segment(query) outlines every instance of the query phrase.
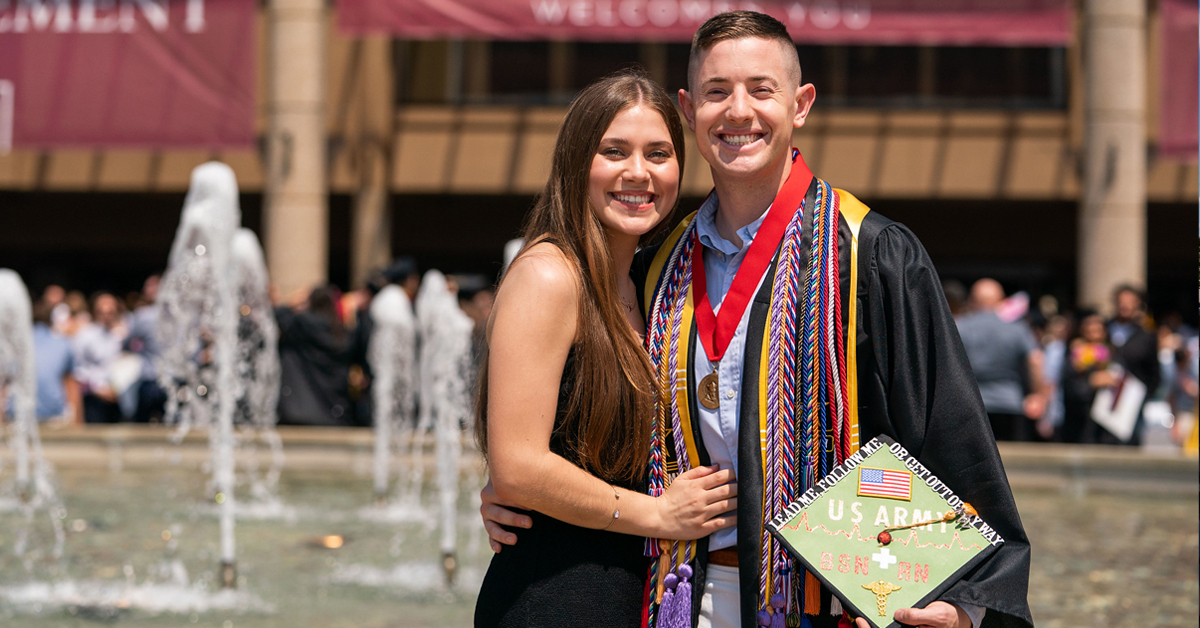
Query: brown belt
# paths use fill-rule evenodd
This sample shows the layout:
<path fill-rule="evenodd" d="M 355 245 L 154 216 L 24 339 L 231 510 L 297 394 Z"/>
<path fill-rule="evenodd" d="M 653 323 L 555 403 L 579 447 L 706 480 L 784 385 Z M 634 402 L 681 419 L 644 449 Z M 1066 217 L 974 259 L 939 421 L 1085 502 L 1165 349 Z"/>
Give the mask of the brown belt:
<path fill-rule="evenodd" d="M 738 566 L 738 553 L 736 547 L 729 547 L 708 552 L 708 564 L 737 568 Z"/>

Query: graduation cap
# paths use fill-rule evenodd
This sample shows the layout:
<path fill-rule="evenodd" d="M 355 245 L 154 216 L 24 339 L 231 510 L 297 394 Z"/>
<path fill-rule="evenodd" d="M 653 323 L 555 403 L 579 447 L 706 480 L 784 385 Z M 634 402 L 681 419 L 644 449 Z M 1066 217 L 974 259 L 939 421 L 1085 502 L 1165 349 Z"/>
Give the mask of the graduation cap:
<path fill-rule="evenodd" d="M 901 446 L 884 435 L 870 441 L 802 495 L 767 527 L 802 564 L 838 597 L 851 614 L 863 618 L 877 628 L 900 626 L 892 618 L 896 609 L 928 606 L 1005 541 L 969 506 Z"/>

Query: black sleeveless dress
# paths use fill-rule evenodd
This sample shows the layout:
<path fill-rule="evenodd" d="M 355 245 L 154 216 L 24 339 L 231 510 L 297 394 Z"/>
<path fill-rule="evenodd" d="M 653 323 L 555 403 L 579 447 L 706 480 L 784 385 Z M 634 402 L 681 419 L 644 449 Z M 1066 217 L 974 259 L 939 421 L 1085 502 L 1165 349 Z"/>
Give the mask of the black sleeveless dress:
<path fill-rule="evenodd" d="M 575 526 L 530 510 L 531 529 L 509 529 L 519 537 L 515 546 L 506 546 L 493 557 L 479 593 L 474 618 L 475 628 L 545 627 L 550 628 L 635 628 L 640 625 L 649 561 L 644 555 L 644 538 L 635 536 Z M 559 393 L 559 412 L 563 412 L 574 376 L 574 353 L 572 349 L 565 366 Z M 570 459 L 557 431 L 551 438 L 550 450 Z M 631 490 L 642 490 L 636 486 L 624 486 Z M 561 413 L 555 426 L 562 424 Z"/>

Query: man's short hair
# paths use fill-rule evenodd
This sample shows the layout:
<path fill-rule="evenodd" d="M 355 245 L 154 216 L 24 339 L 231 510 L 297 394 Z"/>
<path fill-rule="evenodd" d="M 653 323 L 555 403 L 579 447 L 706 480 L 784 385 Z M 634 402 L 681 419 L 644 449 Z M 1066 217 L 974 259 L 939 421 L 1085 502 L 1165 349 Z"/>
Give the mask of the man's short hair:
<path fill-rule="evenodd" d="M 40 299 L 32 304 L 32 319 L 34 323 L 40 323 L 49 326 L 52 322 L 52 317 L 53 305 L 45 299 Z"/>
<path fill-rule="evenodd" d="M 693 38 L 689 57 L 688 80 L 688 90 L 692 89 L 698 69 L 698 58 L 701 52 L 708 50 L 721 41 L 749 38 L 758 38 L 776 41 L 789 51 L 791 59 L 794 63 L 796 85 L 800 85 L 801 77 L 800 65 L 794 42 L 784 24 L 772 16 L 757 12 L 741 10 L 719 13 L 708 20 L 698 29 Z"/>
<path fill-rule="evenodd" d="M 1115 287 L 1112 294 L 1114 302 L 1117 300 L 1122 293 L 1131 293 L 1138 298 L 1140 304 L 1144 307 L 1146 302 L 1146 296 L 1144 292 L 1133 284 L 1123 283 Z"/>

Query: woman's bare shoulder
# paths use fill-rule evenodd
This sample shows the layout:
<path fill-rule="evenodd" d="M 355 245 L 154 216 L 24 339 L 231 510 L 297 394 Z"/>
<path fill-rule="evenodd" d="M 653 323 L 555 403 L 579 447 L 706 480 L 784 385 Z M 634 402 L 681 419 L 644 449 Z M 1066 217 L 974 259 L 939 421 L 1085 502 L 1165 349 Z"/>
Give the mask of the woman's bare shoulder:
<path fill-rule="evenodd" d="M 577 275 L 571 262 L 560 248 L 548 242 L 540 242 L 525 251 L 512 262 L 506 273 L 497 298 L 519 295 L 523 298 L 533 298 L 549 307 L 554 307 L 576 302 L 579 288 Z"/>

